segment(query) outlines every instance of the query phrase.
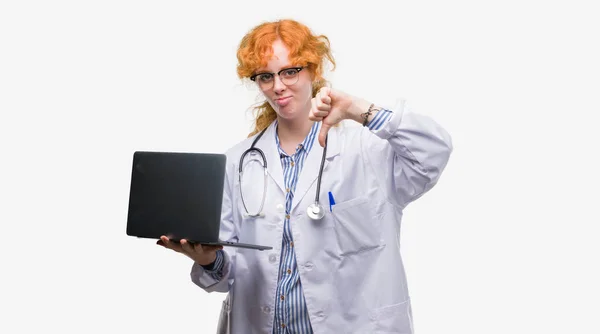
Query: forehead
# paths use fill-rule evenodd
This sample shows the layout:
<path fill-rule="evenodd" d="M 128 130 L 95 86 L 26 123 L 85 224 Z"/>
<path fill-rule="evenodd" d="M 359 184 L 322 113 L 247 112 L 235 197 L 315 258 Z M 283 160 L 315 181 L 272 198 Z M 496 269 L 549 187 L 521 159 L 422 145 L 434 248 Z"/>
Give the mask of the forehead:
<path fill-rule="evenodd" d="M 272 46 L 272 55 L 268 58 L 265 66 L 259 68 L 259 71 L 263 70 L 276 72 L 277 71 L 284 67 L 291 65 L 289 61 L 289 50 L 285 44 L 280 40 L 276 40 Z"/>

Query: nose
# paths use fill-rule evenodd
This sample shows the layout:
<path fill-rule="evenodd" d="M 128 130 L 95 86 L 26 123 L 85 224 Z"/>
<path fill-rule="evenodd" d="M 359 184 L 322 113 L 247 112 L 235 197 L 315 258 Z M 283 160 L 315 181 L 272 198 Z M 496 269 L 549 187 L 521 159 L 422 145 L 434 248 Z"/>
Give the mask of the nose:
<path fill-rule="evenodd" d="M 283 83 L 278 75 L 276 75 L 274 79 L 273 86 L 273 91 L 278 94 L 282 92 L 286 89 L 287 86 Z"/>

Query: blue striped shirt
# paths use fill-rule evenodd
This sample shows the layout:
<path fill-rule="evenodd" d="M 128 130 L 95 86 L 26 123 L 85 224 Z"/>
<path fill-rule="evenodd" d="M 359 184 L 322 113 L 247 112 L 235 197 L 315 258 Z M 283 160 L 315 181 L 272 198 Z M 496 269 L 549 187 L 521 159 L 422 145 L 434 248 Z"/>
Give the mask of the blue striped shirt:
<path fill-rule="evenodd" d="M 290 223 L 290 215 L 293 197 L 299 176 L 307 156 L 313 146 L 318 135 L 320 123 L 314 123 L 309 133 L 302 143 L 297 146 L 294 154 L 290 156 L 282 150 L 277 133 L 275 131 L 275 138 L 279 152 L 284 176 L 284 182 L 286 189 L 286 200 L 285 204 L 286 214 L 284 221 L 283 236 L 279 270 L 279 274 L 274 313 L 275 315 L 273 333 L 281 334 L 288 333 L 312 333 L 308 312 L 305 302 L 293 247 L 293 241 Z"/>
<path fill-rule="evenodd" d="M 280 156 L 284 177 L 284 182 L 286 189 L 286 214 L 284 221 L 282 244 L 275 304 L 273 334 L 288 334 L 292 333 L 309 334 L 313 333 L 305 301 L 294 252 L 292 233 L 290 223 L 290 215 L 293 197 L 300 173 L 307 157 L 314 144 L 320 128 L 320 123 L 314 123 L 308 135 L 301 144 L 297 146 L 294 154 L 290 156 L 282 150 L 276 130 L 275 139 Z M 384 109 L 378 112 L 366 126 L 372 131 L 380 129 L 392 116 L 392 112 Z M 224 258 L 223 251 L 219 249 L 215 263 L 211 266 L 205 266 L 206 271 L 215 279 L 220 280 L 222 276 L 222 270 L 224 266 Z"/>
<path fill-rule="evenodd" d="M 367 125 L 367 126 L 371 131 L 375 131 L 380 129 L 391 117 L 393 113 L 389 110 L 383 109 L 377 113 L 374 117 Z"/>

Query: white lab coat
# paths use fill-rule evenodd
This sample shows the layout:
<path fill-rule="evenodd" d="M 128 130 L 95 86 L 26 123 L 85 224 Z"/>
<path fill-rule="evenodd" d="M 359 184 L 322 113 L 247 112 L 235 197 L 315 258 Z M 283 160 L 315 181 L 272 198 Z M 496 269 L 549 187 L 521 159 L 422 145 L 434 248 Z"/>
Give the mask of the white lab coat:
<path fill-rule="evenodd" d="M 305 215 L 307 207 L 314 202 L 317 180 L 323 149 L 316 139 L 302 169 L 294 196 L 290 221 L 299 273 L 312 327 L 315 333 L 413 333 L 411 306 L 404 268 L 400 253 L 400 228 L 403 208 L 433 187 L 446 165 L 452 150 L 451 139 L 447 132 L 430 118 L 410 112 L 401 103 L 391 110 L 395 113 L 386 124 L 374 133 L 364 127 L 342 126 L 329 130 L 326 159 L 320 191 L 320 202 L 328 210 L 322 221 L 313 221 Z M 273 246 L 273 250 L 261 251 L 226 246 L 225 277 L 217 283 L 197 264 L 192 265 L 191 280 L 207 291 L 230 292 L 223 306 L 221 322 L 234 334 L 272 333 L 285 209 L 285 187 L 282 168 L 274 136 L 275 127 L 273 123 L 256 145 L 265 153 L 268 165 L 268 184 L 263 218 L 245 218 L 237 172 L 241 154 L 250 147 L 254 137 L 245 140 L 227 152 L 227 168 L 220 237 L 225 240 Z M 250 164 L 244 170 L 244 199 L 256 208 L 262 196 L 263 181 L 257 164 Z M 332 191 L 336 204 L 330 213 L 328 193 Z M 248 175 L 255 172 L 251 180 Z"/>

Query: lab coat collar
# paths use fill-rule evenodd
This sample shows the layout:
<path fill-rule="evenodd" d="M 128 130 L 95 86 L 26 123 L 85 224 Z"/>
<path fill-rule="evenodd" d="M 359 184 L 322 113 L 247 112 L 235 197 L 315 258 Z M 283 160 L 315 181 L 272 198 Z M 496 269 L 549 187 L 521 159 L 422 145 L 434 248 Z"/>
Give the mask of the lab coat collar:
<path fill-rule="evenodd" d="M 318 143 L 318 135 L 305 161 L 296 186 L 296 190 L 293 197 L 292 210 L 299 204 L 308 192 L 312 198 L 310 202 L 314 201 L 314 197 L 316 193 L 317 182 L 323 154 L 323 147 Z M 335 127 L 330 129 L 328 133 L 326 157 L 323 170 L 323 177 L 321 178 L 327 177 L 326 172 L 327 166 L 333 157 L 339 154 L 339 139 L 338 128 Z M 326 198 L 321 194 L 320 197 L 320 202 Z M 327 190 L 321 188 L 321 193 L 322 193 Z M 320 132 L 320 123 L 319 125 L 318 133 Z"/>
<path fill-rule="evenodd" d="M 282 194 L 285 194 L 285 186 L 279 151 L 275 139 L 276 123 L 272 122 L 260 140 L 256 143 L 256 147 L 260 148 L 266 156 L 268 173 L 270 177 L 278 186 Z M 304 163 L 298 182 L 294 196 L 292 210 L 302 199 L 314 183 L 316 192 L 316 183 L 319 172 L 323 149 L 318 142 L 318 137 L 317 137 Z M 334 126 L 328 133 L 328 140 L 326 158 L 324 169 L 324 174 L 329 160 L 340 153 L 338 128 Z"/>

